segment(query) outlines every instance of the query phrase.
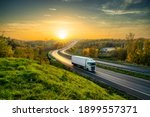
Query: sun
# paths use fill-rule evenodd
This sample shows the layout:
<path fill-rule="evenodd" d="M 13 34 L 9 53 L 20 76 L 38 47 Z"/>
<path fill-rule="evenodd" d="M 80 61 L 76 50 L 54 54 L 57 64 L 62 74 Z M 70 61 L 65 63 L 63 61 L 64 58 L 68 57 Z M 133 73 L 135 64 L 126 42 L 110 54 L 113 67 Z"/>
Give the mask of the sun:
<path fill-rule="evenodd" d="M 58 37 L 61 39 L 65 39 L 67 36 L 67 32 L 64 30 L 60 30 L 58 33 Z"/>

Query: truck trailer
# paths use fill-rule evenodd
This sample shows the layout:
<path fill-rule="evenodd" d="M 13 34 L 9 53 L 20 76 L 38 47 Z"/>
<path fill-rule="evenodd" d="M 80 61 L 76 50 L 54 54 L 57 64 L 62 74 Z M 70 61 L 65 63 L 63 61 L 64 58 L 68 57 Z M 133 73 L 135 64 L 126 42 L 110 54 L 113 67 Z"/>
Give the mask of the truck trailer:
<path fill-rule="evenodd" d="M 79 56 L 72 56 L 71 59 L 72 64 L 75 66 L 79 66 L 89 71 L 94 72 L 95 72 L 95 69 L 96 63 L 92 58 Z"/>

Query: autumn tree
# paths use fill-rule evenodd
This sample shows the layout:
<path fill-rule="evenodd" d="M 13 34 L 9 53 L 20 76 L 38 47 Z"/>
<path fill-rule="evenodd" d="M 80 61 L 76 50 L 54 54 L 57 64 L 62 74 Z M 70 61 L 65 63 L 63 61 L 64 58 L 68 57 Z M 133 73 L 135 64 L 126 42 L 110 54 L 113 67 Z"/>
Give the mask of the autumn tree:
<path fill-rule="evenodd" d="M 143 61 L 142 62 L 146 65 L 150 66 L 150 40 L 146 40 L 144 41 L 143 50 Z"/>
<path fill-rule="evenodd" d="M 127 61 L 133 63 L 141 64 L 146 65 L 150 65 L 150 40 L 138 39 L 137 40 L 133 40 L 128 43 L 127 48 Z"/>
<path fill-rule="evenodd" d="M 94 46 L 89 49 L 90 57 L 97 58 L 99 54 L 99 51 L 97 47 Z"/>
<path fill-rule="evenodd" d="M 99 49 L 97 47 L 93 46 L 94 47 L 85 48 L 82 50 L 82 54 L 83 56 L 87 56 L 95 58 L 97 58 L 99 54 Z"/>
<path fill-rule="evenodd" d="M 8 45 L 6 40 L 4 39 L 2 38 L 4 37 L 0 37 L 0 57 L 11 57 L 13 54 L 12 47 Z"/>
<path fill-rule="evenodd" d="M 126 35 L 126 39 L 129 40 L 133 40 L 135 36 L 135 34 L 134 33 L 130 33 Z"/>

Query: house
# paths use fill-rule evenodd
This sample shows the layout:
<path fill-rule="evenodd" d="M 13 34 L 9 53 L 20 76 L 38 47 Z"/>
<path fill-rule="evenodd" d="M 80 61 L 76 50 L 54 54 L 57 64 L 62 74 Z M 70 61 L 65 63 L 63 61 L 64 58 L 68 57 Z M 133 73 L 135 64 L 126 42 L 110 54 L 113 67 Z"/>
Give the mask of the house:
<path fill-rule="evenodd" d="M 99 51 L 102 53 L 108 53 L 117 49 L 113 47 L 106 47 L 104 48 L 103 48 Z"/>

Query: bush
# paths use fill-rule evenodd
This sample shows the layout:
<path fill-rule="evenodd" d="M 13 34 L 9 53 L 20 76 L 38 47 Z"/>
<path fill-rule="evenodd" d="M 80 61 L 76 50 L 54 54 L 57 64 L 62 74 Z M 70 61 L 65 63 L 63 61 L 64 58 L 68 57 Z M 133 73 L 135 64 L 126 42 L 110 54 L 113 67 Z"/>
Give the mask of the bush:
<path fill-rule="evenodd" d="M 20 70 L 26 70 L 26 67 L 24 66 L 18 66 L 17 69 Z"/>
<path fill-rule="evenodd" d="M 12 47 L 7 44 L 6 40 L 2 39 L 2 37 L 0 37 L 0 47 L 1 45 L 0 53 L 0 57 L 11 57 L 13 54 Z"/>

